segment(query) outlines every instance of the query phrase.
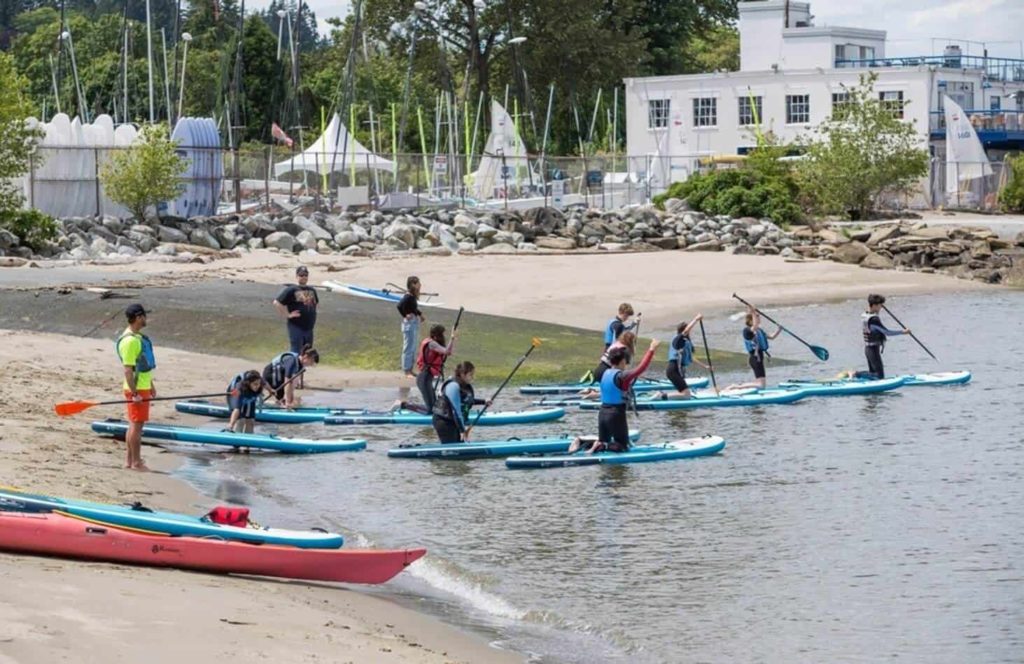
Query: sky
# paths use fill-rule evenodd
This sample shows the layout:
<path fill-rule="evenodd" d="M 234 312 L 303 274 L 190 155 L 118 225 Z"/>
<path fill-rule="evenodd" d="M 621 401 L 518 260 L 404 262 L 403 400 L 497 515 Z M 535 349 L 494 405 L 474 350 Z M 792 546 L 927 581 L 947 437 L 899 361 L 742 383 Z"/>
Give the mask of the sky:
<path fill-rule="evenodd" d="M 1024 0 L 810 0 L 816 25 L 833 25 L 888 30 L 887 54 L 891 56 L 940 54 L 947 39 L 985 42 L 990 57 L 1008 57 L 1024 59 L 1021 43 L 1024 35 Z M 347 15 L 351 0 L 306 0 L 319 19 L 321 31 L 326 33 L 325 18 Z M 962 44 L 965 53 L 981 55 L 983 45 L 977 44 Z M 269 4 L 269 0 L 248 0 L 247 7 L 262 8 Z"/>

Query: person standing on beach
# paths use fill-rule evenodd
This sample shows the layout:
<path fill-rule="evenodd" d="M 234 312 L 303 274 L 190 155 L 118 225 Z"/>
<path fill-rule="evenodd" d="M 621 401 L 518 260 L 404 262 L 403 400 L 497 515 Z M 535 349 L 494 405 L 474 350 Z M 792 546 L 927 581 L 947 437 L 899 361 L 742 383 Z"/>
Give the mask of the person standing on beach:
<path fill-rule="evenodd" d="M 280 354 L 264 367 L 262 374 L 263 380 L 278 402 L 285 408 L 292 409 L 297 405 L 294 393 L 294 381 L 305 372 L 306 368 L 318 364 L 319 359 L 318 351 L 306 345 L 298 352 L 286 352 Z"/>
<path fill-rule="evenodd" d="M 417 276 L 408 276 L 406 286 L 406 292 L 398 303 L 397 308 L 402 318 L 401 329 L 403 341 L 401 359 L 401 367 L 406 377 L 415 377 L 413 370 L 414 362 L 417 346 L 419 342 L 419 326 L 425 319 L 418 305 L 418 298 L 421 291 L 421 282 Z"/>
<path fill-rule="evenodd" d="M 894 330 L 885 327 L 880 318 L 879 314 L 886 300 L 884 296 L 877 294 L 869 294 L 868 299 L 868 309 L 862 315 L 862 334 L 865 345 L 865 354 L 868 364 L 868 377 L 882 380 L 885 376 L 885 371 L 882 356 L 887 337 L 904 334 L 910 334 L 910 329 Z M 857 372 L 857 377 L 863 377 L 862 372 Z"/>
<path fill-rule="evenodd" d="M 249 370 L 235 376 L 227 387 L 227 403 L 231 412 L 228 427 L 231 431 L 242 433 L 253 433 L 257 408 L 259 407 L 265 385 L 260 372 L 256 370 Z"/>
<path fill-rule="evenodd" d="M 625 331 L 633 330 L 640 323 L 641 315 L 637 315 L 635 322 L 629 323 L 630 318 L 634 315 L 634 310 L 630 303 L 623 303 L 619 305 L 618 312 L 615 318 L 611 319 L 606 326 L 604 338 L 604 346 L 606 351 Z"/>
<path fill-rule="evenodd" d="M 304 346 L 312 346 L 314 342 L 314 329 L 317 317 L 318 296 L 314 288 L 308 285 L 309 273 L 307 266 L 298 266 L 295 273 L 298 284 L 287 285 L 273 301 L 274 306 L 278 312 L 286 321 L 287 332 L 289 340 L 289 348 L 292 353 L 300 353 Z"/>
<path fill-rule="evenodd" d="M 141 304 L 136 303 L 128 306 L 125 310 L 128 326 L 117 339 L 115 346 L 124 373 L 123 390 L 126 401 L 126 414 L 129 425 L 126 435 L 126 457 L 125 468 L 140 471 L 149 471 L 141 456 L 141 443 L 143 427 L 149 418 L 150 408 L 150 400 L 156 397 L 157 393 L 152 373 L 156 366 L 152 343 L 148 337 L 141 332 L 147 326 L 147 312 Z"/>

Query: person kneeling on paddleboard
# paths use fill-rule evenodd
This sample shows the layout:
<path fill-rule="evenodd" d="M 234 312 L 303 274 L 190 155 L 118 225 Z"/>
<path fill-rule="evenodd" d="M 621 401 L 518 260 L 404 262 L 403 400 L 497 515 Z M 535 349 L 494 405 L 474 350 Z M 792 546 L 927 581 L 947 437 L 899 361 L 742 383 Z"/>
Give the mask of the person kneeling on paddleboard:
<path fill-rule="evenodd" d="M 441 443 L 469 442 L 468 421 L 471 409 L 475 405 L 490 405 L 491 401 L 476 398 L 472 384 L 475 374 L 475 367 L 472 362 L 464 361 L 456 366 L 454 376 L 444 382 L 433 408 L 432 423 Z"/>
<path fill-rule="evenodd" d="M 783 328 L 779 325 L 774 333 L 768 335 L 761 327 L 761 316 L 755 307 L 748 305 L 748 311 L 745 317 L 745 326 L 742 331 L 742 337 L 745 349 L 748 354 L 748 363 L 754 374 L 755 381 L 727 386 L 726 390 L 755 388 L 764 389 L 766 385 L 765 357 L 770 358 L 769 347 L 769 340 L 775 340 L 781 333 Z"/>
<path fill-rule="evenodd" d="M 621 452 L 629 451 L 630 443 L 627 415 L 627 395 L 634 381 L 646 371 L 661 341 L 654 339 L 651 343 L 639 365 L 633 369 L 627 371 L 626 349 L 616 349 L 608 354 L 612 365 L 603 375 L 600 383 L 602 404 L 598 416 L 598 440 L 590 449 L 591 453 L 600 451 Z M 583 442 L 578 437 L 570 446 L 569 453 L 577 451 Z"/>
<path fill-rule="evenodd" d="M 257 408 L 260 404 L 265 384 L 260 372 L 256 370 L 249 370 L 235 376 L 227 387 L 227 404 L 231 411 L 228 429 L 234 432 L 253 433 Z"/>
<path fill-rule="evenodd" d="M 316 365 L 319 361 L 319 355 L 316 350 L 307 345 L 302 348 L 301 353 L 289 352 L 281 353 L 265 366 L 262 373 L 263 379 L 279 404 L 286 408 L 291 409 L 296 406 L 294 391 L 294 378 L 311 366 Z"/>
<path fill-rule="evenodd" d="M 431 326 L 429 336 L 421 341 L 417 355 L 416 366 L 419 371 L 416 377 L 416 383 L 423 401 L 423 406 L 405 401 L 398 401 L 391 410 L 404 409 L 425 414 L 432 414 L 436 398 L 437 390 L 443 371 L 444 362 L 453 352 L 457 331 L 453 332 L 451 340 L 446 345 L 445 336 L 445 325 L 435 324 Z"/>
<path fill-rule="evenodd" d="M 670 343 L 668 355 L 668 364 L 666 368 L 666 376 L 676 389 L 676 393 L 660 393 L 653 398 L 670 399 L 684 399 L 691 398 L 692 394 L 686 380 L 686 367 L 695 362 L 706 369 L 709 368 L 694 356 L 694 347 L 690 336 L 691 330 L 703 319 L 702 314 L 698 313 L 689 323 L 681 322 L 677 327 L 677 332 Z"/>
<path fill-rule="evenodd" d="M 858 377 L 864 377 L 878 379 L 883 379 L 885 374 L 882 356 L 887 337 L 904 334 L 910 334 L 910 329 L 894 330 L 885 327 L 880 318 L 879 314 L 886 300 L 884 296 L 877 294 L 869 294 L 868 299 L 868 310 L 862 314 L 862 334 L 865 345 L 865 354 L 868 364 L 868 376 L 858 372 Z"/>

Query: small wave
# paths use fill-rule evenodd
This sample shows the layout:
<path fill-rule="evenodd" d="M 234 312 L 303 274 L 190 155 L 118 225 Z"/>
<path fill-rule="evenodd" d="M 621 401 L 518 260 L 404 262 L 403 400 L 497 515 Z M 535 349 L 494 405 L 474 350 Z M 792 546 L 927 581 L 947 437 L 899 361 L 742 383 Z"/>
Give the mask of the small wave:
<path fill-rule="evenodd" d="M 419 564 L 408 567 L 406 573 L 426 583 L 436 589 L 454 596 L 476 609 L 497 617 L 518 620 L 522 620 L 528 613 L 518 608 L 499 596 L 483 588 L 478 584 L 459 577 L 443 569 L 428 559 L 424 559 Z"/>

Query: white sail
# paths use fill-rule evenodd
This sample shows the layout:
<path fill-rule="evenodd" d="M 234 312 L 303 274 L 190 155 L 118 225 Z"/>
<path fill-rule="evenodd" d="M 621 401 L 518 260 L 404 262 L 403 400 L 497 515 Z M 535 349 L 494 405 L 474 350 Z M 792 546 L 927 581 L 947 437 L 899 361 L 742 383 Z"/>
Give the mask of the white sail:
<path fill-rule="evenodd" d="M 494 198 L 506 198 L 511 194 L 510 189 L 518 190 L 525 185 L 540 183 L 539 173 L 532 173 L 525 145 L 515 128 L 513 120 L 500 103 L 492 99 L 491 112 L 491 130 L 477 170 L 472 177 L 472 191 L 475 198 L 482 200 Z"/>
<path fill-rule="evenodd" d="M 979 138 L 967 115 L 959 105 L 947 95 L 944 100 L 946 127 L 946 191 L 950 202 L 959 204 L 961 193 L 966 187 L 961 183 L 990 175 L 992 171 L 988 158 Z"/>

